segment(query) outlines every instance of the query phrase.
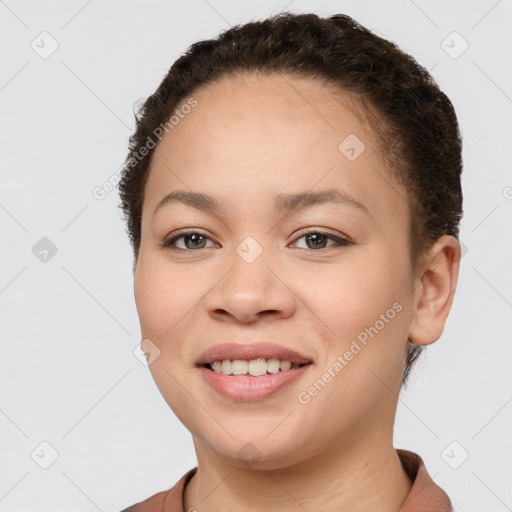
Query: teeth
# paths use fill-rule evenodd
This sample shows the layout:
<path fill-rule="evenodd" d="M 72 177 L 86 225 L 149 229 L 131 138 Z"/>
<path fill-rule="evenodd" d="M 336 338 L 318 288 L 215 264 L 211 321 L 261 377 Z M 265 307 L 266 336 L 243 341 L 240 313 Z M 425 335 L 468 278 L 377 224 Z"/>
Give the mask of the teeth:
<path fill-rule="evenodd" d="M 221 362 L 221 372 L 226 375 L 230 375 L 232 370 L 232 361 L 230 360 L 225 360 Z"/>
<path fill-rule="evenodd" d="M 249 369 L 249 362 L 245 360 L 233 360 L 231 373 L 234 375 L 243 375 L 247 373 Z"/>
<path fill-rule="evenodd" d="M 258 376 L 265 375 L 267 372 L 267 366 L 266 359 L 262 358 L 257 358 L 259 359 L 249 361 L 248 367 L 249 373 L 250 375 L 254 376 Z"/>
<path fill-rule="evenodd" d="M 280 369 L 280 365 L 282 364 L 280 360 L 275 358 L 272 358 L 267 360 L 267 372 L 272 373 L 277 373 Z"/>
<path fill-rule="evenodd" d="M 282 371 L 286 371 L 290 369 L 292 365 L 293 364 L 289 361 L 285 360 L 280 362 L 280 368 Z"/>
<path fill-rule="evenodd" d="M 293 364 L 288 360 L 284 360 L 282 361 L 276 358 L 264 359 L 266 358 L 258 358 L 250 361 L 244 360 L 231 360 L 215 361 L 210 365 L 212 370 L 217 373 L 221 373 L 225 375 L 246 375 L 248 374 L 255 377 L 263 375 L 267 373 L 276 373 L 280 371 L 287 371 L 291 369 L 295 369 L 301 366 L 298 364 Z"/>

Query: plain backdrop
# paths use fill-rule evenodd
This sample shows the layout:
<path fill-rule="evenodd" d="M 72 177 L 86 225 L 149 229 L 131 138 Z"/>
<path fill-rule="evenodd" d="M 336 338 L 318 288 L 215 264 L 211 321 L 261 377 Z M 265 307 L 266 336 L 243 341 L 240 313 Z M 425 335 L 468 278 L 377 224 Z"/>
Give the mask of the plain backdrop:
<path fill-rule="evenodd" d="M 141 340 L 133 295 L 132 256 L 121 215 L 117 189 L 98 199 L 92 194 L 117 172 L 126 156 L 128 138 L 134 128 L 133 105 L 153 92 L 173 62 L 195 41 L 212 37 L 231 26 L 281 12 L 347 13 L 379 35 L 395 41 L 429 70 L 456 107 L 464 142 L 464 216 L 460 230 L 464 253 L 456 297 L 443 338 L 426 350 L 400 398 L 395 429 L 395 446 L 415 451 L 423 457 L 430 475 L 450 496 L 457 511 L 512 511 L 512 385 L 512 338 L 511 334 L 512 282 L 512 176 L 511 172 L 512 110 L 512 4 L 511 0 L 452 1 L 436 0 L 279 2 L 219 0 L 159 1 L 84 0 L 36 2 L 8 0 L 0 3 L 0 178 L 0 304 L 1 326 L 0 388 L 0 511 L 114 512 L 172 486 L 196 461 L 192 438 L 165 403 L 135 349 Z"/>

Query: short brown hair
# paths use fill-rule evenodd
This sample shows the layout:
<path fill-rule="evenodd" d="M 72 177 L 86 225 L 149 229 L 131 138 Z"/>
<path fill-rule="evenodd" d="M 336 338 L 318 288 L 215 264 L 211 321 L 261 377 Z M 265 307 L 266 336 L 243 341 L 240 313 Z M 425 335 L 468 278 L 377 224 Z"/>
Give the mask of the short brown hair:
<path fill-rule="evenodd" d="M 221 33 L 217 38 L 196 42 L 173 64 L 155 92 L 145 101 L 135 114 L 136 128 L 129 141 L 129 152 L 123 167 L 119 184 L 121 204 L 136 262 L 141 240 L 141 219 L 145 185 L 155 145 L 141 157 L 140 149 L 145 146 L 156 128 L 168 122 L 178 105 L 199 88 L 203 88 L 224 77 L 235 77 L 249 72 L 289 74 L 293 76 L 313 78 L 359 99 L 369 113 L 381 120 L 376 130 L 391 178 L 401 183 L 406 189 L 411 218 L 410 228 L 411 258 L 413 263 L 444 233 L 458 238 L 458 227 L 462 214 L 462 195 L 460 179 L 462 168 L 462 143 L 455 111 L 448 97 L 441 91 L 428 71 L 393 43 L 374 34 L 347 15 L 338 15 L 322 18 L 315 14 L 281 13 L 266 19 L 235 26 Z M 422 347 L 410 344 L 403 379 L 404 384 Z"/>

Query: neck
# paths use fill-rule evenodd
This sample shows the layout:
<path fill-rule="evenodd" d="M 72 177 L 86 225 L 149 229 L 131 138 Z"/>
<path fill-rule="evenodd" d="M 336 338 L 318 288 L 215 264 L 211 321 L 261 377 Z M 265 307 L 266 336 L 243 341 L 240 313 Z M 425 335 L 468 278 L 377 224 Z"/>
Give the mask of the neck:
<path fill-rule="evenodd" d="M 329 446 L 320 454 L 306 460 L 281 469 L 261 470 L 233 465 L 214 454 L 194 436 L 198 462 L 198 470 L 185 489 L 185 510 L 200 510 L 204 512 L 215 512 L 223 510 L 281 512 L 300 510 L 349 510 L 353 512 L 376 510 L 383 512 L 396 512 L 410 493 L 412 485 L 401 464 L 390 436 L 383 442 L 382 436 L 376 436 L 370 443 L 368 437 L 359 434 L 359 439 L 364 439 L 364 444 L 351 441 Z"/>

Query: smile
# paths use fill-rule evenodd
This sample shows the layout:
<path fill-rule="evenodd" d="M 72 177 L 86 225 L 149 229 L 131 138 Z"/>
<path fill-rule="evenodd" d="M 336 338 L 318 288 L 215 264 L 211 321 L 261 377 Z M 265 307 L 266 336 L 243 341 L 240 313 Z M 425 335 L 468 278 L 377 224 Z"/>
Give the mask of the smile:
<path fill-rule="evenodd" d="M 273 373 L 267 372 L 268 362 L 265 367 L 265 373 L 255 376 L 249 373 L 249 364 L 254 360 L 248 361 L 237 360 L 233 361 L 227 360 L 214 362 L 225 366 L 227 372 L 230 362 L 231 364 L 230 374 L 225 374 L 211 369 L 209 363 L 199 367 L 203 377 L 208 385 L 220 395 L 235 402 L 250 402 L 263 400 L 277 393 L 302 377 L 313 364 L 307 363 L 300 365 L 291 365 L 290 361 L 279 361 L 279 370 Z M 263 362 L 257 362 L 258 372 L 263 370 Z M 271 369 L 275 370 L 277 365 L 274 361 L 280 360 L 271 360 Z M 233 366 L 235 370 L 243 373 L 233 374 Z M 289 369 L 281 369 L 281 364 L 286 368 L 290 365 Z"/>
<path fill-rule="evenodd" d="M 231 360 L 227 359 L 220 361 L 220 360 L 203 365 L 217 373 L 222 374 L 227 376 L 232 375 L 249 375 L 253 377 L 257 377 L 268 374 L 275 374 L 279 372 L 283 372 L 296 369 L 305 364 L 293 364 L 288 360 L 282 360 L 275 358 L 258 358 L 249 360 Z"/>

